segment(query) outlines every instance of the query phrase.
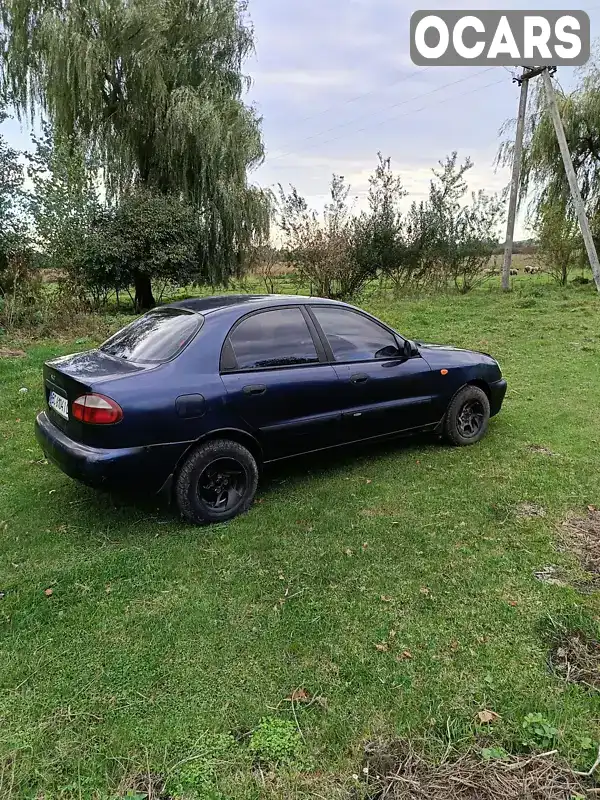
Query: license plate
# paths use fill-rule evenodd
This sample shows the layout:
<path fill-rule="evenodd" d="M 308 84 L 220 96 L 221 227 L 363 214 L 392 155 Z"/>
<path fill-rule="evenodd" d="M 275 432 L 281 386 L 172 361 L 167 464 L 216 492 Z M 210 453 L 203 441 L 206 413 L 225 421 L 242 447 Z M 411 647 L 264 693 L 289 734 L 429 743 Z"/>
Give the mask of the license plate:
<path fill-rule="evenodd" d="M 69 415 L 68 400 L 62 396 L 53 391 L 50 391 L 48 403 L 50 408 L 51 408 L 62 417 L 67 420 L 69 419 Z"/>

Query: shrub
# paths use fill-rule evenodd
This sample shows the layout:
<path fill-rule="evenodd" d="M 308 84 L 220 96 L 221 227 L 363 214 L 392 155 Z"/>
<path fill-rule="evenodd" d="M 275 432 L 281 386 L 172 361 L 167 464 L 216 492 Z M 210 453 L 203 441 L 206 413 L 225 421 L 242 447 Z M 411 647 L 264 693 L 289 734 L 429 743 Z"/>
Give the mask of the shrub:
<path fill-rule="evenodd" d="M 310 284 L 311 292 L 320 296 L 337 299 L 348 299 L 355 295 L 375 273 L 376 267 L 363 258 L 357 258 L 353 238 L 356 233 L 356 222 L 351 218 L 348 203 L 349 189 L 342 176 L 333 175 L 330 188 L 331 202 L 326 205 L 322 218 L 312 209 L 293 187 L 287 196 L 280 185 L 278 217 L 279 226 L 284 236 L 283 251 L 287 260 L 294 268 L 298 276 Z"/>
<path fill-rule="evenodd" d="M 202 233 L 198 212 L 193 208 L 176 197 L 137 191 L 123 198 L 118 206 L 99 210 L 93 219 L 87 234 L 75 257 L 70 270 L 73 282 L 88 291 L 95 304 L 102 304 L 113 290 L 130 293 L 130 287 L 134 287 L 133 303 L 137 311 L 145 310 L 155 305 L 154 290 L 158 289 L 160 298 L 169 285 L 185 285 L 199 278 L 198 250 Z"/>
<path fill-rule="evenodd" d="M 535 260 L 543 270 L 553 278 L 558 284 L 563 286 L 567 285 L 570 275 L 581 263 L 581 257 L 584 253 L 583 244 L 579 230 L 577 221 L 570 218 L 563 207 L 556 203 L 546 202 L 540 204 L 537 210 L 534 225 L 536 233 L 539 239 L 539 246 Z"/>

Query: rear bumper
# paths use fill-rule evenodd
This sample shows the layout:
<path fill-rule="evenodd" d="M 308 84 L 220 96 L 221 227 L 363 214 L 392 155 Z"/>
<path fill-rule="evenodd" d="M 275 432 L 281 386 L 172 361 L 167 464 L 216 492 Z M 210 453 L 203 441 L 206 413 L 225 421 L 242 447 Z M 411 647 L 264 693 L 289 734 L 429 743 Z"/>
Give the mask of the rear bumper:
<path fill-rule="evenodd" d="M 103 449 L 90 447 L 74 441 L 68 437 L 51 422 L 45 412 L 38 414 L 35 424 L 35 432 L 36 438 L 47 459 L 69 476 L 89 486 L 122 491 L 143 491 L 151 494 L 158 493 L 168 482 L 180 457 L 187 448 L 186 444 L 114 449 Z"/>
<path fill-rule="evenodd" d="M 490 415 L 493 416 L 497 415 L 500 411 L 507 391 L 507 381 L 503 379 L 490 385 Z"/>

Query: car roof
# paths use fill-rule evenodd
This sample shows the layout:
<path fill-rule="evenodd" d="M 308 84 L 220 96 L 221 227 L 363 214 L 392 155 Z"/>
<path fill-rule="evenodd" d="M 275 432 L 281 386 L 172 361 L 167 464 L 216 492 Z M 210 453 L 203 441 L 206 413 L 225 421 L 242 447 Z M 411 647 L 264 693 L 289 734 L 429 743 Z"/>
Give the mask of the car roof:
<path fill-rule="evenodd" d="M 284 305 L 300 305 L 308 303 L 329 304 L 344 306 L 345 304 L 322 298 L 288 295 L 238 295 L 233 294 L 219 296 L 197 297 L 171 303 L 161 308 L 177 308 L 187 310 L 205 315 L 236 307 L 249 310 Z"/>

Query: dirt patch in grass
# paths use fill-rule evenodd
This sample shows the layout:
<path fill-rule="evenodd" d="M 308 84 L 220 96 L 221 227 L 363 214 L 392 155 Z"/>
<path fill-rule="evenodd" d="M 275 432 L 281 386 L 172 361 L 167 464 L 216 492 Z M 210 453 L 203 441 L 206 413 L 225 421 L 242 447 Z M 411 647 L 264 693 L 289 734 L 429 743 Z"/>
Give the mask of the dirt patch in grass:
<path fill-rule="evenodd" d="M 370 785 L 369 800 L 469 800 L 570 800 L 575 796 L 588 797 L 582 780 L 553 756 L 535 756 L 518 759 L 509 755 L 503 760 L 484 760 L 473 751 L 453 760 L 448 759 L 439 764 L 428 762 L 404 742 L 378 742 L 369 743 L 365 749 L 365 766 L 363 771 Z"/>
<path fill-rule="evenodd" d="M 516 513 L 519 518 L 523 519 L 542 518 L 546 516 L 546 510 L 541 506 L 528 502 L 524 502 L 517 506 Z"/>
<path fill-rule="evenodd" d="M 530 452 L 551 457 L 557 455 L 553 451 L 546 447 L 540 445 L 532 444 L 527 447 Z"/>
<path fill-rule="evenodd" d="M 555 672 L 568 683 L 579 684 L 596 691 L 600 690 L 600 643 L 583 632 L 564 631 L 561 635 L 557 636 L 550 652 L 550 662 Z"/>
<path fill-rule="evenodd" d="M 26 353 L 22 350 L 4 348 L 0 348 L 0 359 L 21 358 L 25 357 Z"/>
<path fill-rule="evenodd" d="M 568 577 L 563 570 L 554 566 L 548 566 L 534 573 L 534 577 L 540 582 L 556 586 L 564 587 L 569 585 Z"/>
<path fill-rule="evenodd" d="M 590 505 L 587 517 L 573 515 L 568 517 L 562 525 L 563 538 L 567 547 L 577 555 L 584 570 L 600 580 L 600 511 L 594 507 Z"/>

